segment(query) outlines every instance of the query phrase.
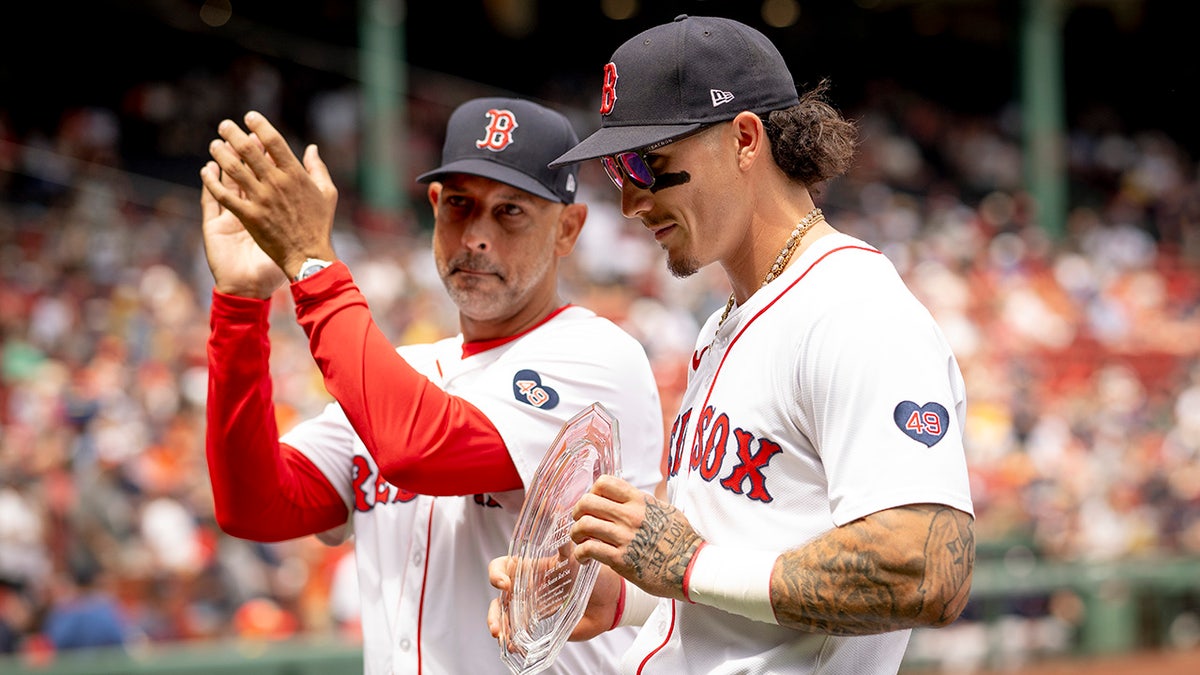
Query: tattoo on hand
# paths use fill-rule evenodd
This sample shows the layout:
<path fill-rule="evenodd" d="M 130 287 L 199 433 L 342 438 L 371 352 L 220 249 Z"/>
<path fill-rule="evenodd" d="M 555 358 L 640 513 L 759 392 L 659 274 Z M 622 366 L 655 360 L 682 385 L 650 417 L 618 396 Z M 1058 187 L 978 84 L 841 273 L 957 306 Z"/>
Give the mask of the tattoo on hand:
<path fill-rule="evenodd" d="M 647 506 L 643 523 L 628 546 L 622 561 L 635 571 L 638 578 L 643 579 L 652 576 L 670 584 L 681 584 L 689 562 L 700 542 L 700 537 L 682 517 L 675 517 L 678 513 L 676 508 L 653 499 L 646 499 Z"/>

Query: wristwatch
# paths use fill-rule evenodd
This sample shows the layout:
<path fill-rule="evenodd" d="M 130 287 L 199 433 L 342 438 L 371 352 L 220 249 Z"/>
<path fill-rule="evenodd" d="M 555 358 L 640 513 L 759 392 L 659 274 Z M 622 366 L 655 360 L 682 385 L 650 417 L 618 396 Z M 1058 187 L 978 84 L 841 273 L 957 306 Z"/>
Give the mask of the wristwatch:
<path fill-rule="evenodd" d="M 330 266 L 333 262 L 315 258 L 308 258 L 303 263 L 298 273 L 292 280 L 297 282 L 305 279 Z"/>

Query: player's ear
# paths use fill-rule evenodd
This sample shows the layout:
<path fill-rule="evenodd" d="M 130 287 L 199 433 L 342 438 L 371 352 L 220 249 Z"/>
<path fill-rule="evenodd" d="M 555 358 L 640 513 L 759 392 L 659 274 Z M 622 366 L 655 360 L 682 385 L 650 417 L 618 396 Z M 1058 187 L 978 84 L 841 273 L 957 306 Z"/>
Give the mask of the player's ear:
<path fill-rule="evenodd" d="M 439 181 L 434 181 L 429 184 L 427 191 L 427 195 L 435 216 L 436 216 L 442 185 Z"/>
<path fill-rule="evenodd" d="M 558 233 L 555 248 L 556 254 L 561 257 L 570 254 L 579 236 L 587 216 L 587 205 L 582 203 L 566 204 L 559 215 L 558 224 Z"/>
<path fill-rule="evenodd" d="M 730 123 L 734 145 L 738 158 L 739 167 L 744 170 L 749 168 L 758 158 L 769 154 L 769 146 L 761 118 L 753 112 L 743 111 L 736 116 Z"/>

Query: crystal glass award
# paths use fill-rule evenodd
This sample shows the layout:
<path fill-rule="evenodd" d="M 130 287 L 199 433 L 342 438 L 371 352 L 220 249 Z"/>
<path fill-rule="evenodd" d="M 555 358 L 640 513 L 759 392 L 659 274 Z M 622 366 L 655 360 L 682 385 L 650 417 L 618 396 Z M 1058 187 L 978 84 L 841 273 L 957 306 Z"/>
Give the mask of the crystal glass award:
<path fill-rule="evenodd" d="M 599 402 L 592 404 L 567 421 L 539 465 L 525 500 L 509 546 L 511 589 L 500 596 L 504 624 L 500 634 L 501 657 L 514 675 L 531 675 L 551 666 L 583 614 L 599 571 L 599 563 L 590 560 L 581 564 L 573 559 L 574 545 L 569 536 L 572 508 L 601 474 L 618 475 L 620 470 L 618 423 Z"/>

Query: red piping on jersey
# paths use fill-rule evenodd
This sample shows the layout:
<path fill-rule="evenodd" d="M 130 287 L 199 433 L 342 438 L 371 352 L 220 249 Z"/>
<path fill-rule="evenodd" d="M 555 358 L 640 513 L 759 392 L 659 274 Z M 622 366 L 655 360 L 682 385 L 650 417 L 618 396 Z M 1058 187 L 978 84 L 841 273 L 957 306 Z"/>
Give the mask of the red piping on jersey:
<path fill-rule="evenodd" d="M 676 605 L 677 601 L 672 600 L 671 605 L 671 619 L 669 629 L 667 632 L 666 637 L 661 644 L 646 655 L 639 665 L 636 674 L 640 675 L 650 659 L 667 645 L 670 637 L 673 633 L 676 619 Z"/>
<path fill-rule="evenodd" d="M 868 247 L 851 245 L 834 248 L 822 255 L 806 269 L 774 298 L 750 318 L 737 334 L 732 338 L 729 346 L 725 351 L 710 383 L 701 411 L 706 409 L 716 382 L 723 366 L 734 346 L 740 338 L 749 328 L 754 321 L 761 316 L 805 277 L 815 266 L 834 253 L 845 250 L 860 250 L 877 254 L 881 254 L 878 250 Z M 698 422 L 695 433 L 698 437 L 700 426 Z M 687 468 L 690 474 L 690 462 Z"/>
<path fill-rule="evenodd" d="M 462 357 L 465 358 L 495 348 L 519 338 L 548 322 L 565 310 L 573 306 L 570 302 L 553 311 L 536 324 L 526 330 L 516 334 L 492 339 L 464 342 L 462 346 Z"/>
<path fill-rule="evenodd" d="M 419 608 L 416 641 L 418 673 L 422 672 L 423 668 L 422 647 L 422 636 L 425 593 L 428 585 L 428 571 L 432 548 L 431 542 L 432 534 L 433 510 L 436 505 L 436 498 L 434 498 L 430 506 L 426 538 L 427 543 L 423 571 L 423 577 Z"/>
<path fill-rule="evenodd" d="M 702 406 L 702 411 L 706 408 L 724 363 L 738 340 L 746 331 L 755 320 L 761 316 L 805 277 L 815 266 L 834 253 L 845 250 L 860 250 L 873 253 L 880 254 L 878 250 L 868 247 L 853 245 L 849 245 L 835 248 L 825 253 L 816 260 L 774 298 L 750 318 L 737 334 L 732 339 L 715 371 Z M 676 601 L 672 601 L 672 614 L 671 625 L 662 643 L 648 654 L 639 665 L 637 673 L 640 675 L 648 660 L 668 644 L 675 625 Z M 699 434 L 699 422 L 695 434 Z M 690 462 L 687 468 L 690 474 Z"/>

